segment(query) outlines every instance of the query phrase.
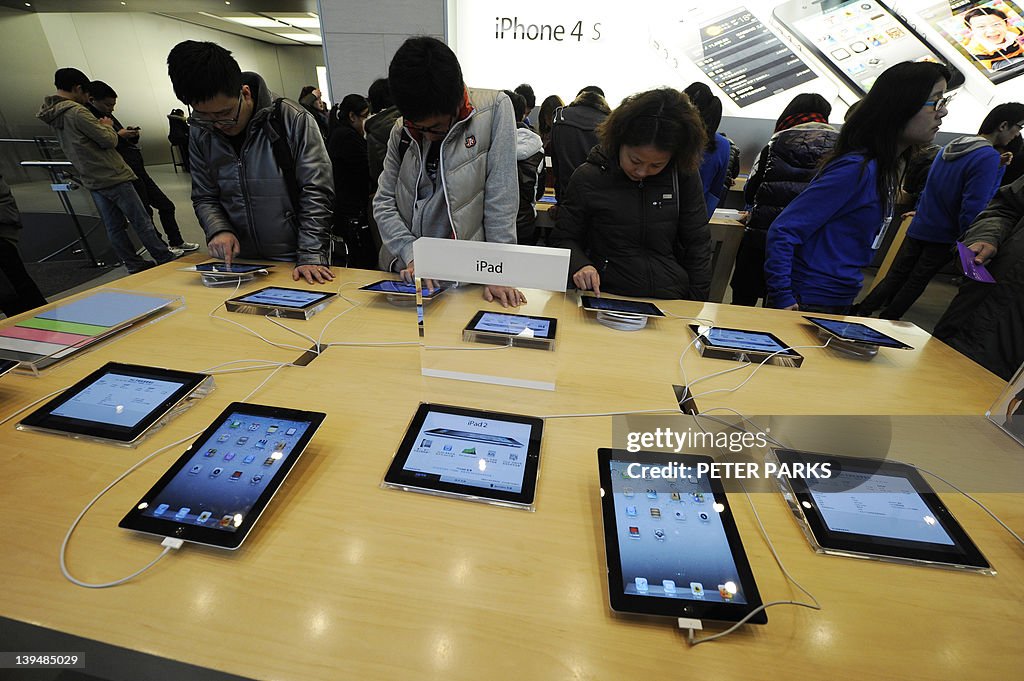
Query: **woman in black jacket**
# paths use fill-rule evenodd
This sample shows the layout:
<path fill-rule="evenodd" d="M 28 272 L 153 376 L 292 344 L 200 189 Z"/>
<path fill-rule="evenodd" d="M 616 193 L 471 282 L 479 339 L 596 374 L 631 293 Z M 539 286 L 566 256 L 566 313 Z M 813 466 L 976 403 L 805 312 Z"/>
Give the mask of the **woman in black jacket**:
<path fill-rule="evenodd" d="M 349 94 L 330 111 L 327 149 L 333 168 L 336 200 L 334 232 L 343 237 L 348 250 L 348 266 L 375 270 L 377 261 L 377 253 L 367 226 L 367 211 L 370 185 L 367 144 L 364 134 L 364 123 L 369 114 L 369 104 L 365 98 L 357 94 Z"/>
<path fill-rule="evenodd" d="M 626 98 L 598 129 L 600 143 L 573 175 L 559 210 L 551 245 L 571 249 L 570 274 L 577 289 L 639 297 L 708 299 L 711 276 L 711 244 L 701 181 L 698 173 L 706 138 L 700 117 L 685 95 L 668 87 L 636 94 Z"/>

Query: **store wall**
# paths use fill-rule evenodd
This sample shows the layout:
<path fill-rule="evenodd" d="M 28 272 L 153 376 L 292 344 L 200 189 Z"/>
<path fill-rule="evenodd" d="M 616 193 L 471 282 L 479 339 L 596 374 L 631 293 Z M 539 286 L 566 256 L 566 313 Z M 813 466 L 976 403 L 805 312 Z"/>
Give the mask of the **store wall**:
<path fill-rule="evenodd" d="M 19 64 L 17 69 L 4 70 L 4 97 L 0 98 L 0 137 L 28 137 L 48 134 L 48 128 L 34 118 L 44 96 L 53 92 L 53 71 L 66 65 L 79 68 L 92 78 L 107 81 L 119 94 L 115 115 L 126 125 L 140 125 L 147 164 L 170 163 L 166 114 L 173 108 L 185 108 L 176 100 L 166 73 L 166 55 L 175 44 L 186 39 L 214 41 L 231 50 L 243 69 L 260 72 L 273 91 L 295 99 L 303 85 L 316 83 L 316 65 L 323 65 L 323 52 L 319 47 L 297 46 L 278 46 L 148 13 L 47 13 L 33 14 L 0 9 L 0 64 Z M 14 157 L 34 156 L 32 147 L 19 146 L 16 154 L 0 144 L 0 172 L 15 181 L 26 177 L 12 166 Z"/>

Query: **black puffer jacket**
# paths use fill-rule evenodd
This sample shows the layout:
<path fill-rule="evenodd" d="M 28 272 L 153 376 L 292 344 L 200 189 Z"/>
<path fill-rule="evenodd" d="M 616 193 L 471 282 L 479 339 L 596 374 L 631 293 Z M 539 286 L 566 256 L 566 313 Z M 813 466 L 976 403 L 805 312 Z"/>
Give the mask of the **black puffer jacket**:
<path fill-rule="evenodd" d="M 753 236 L 760 236 L 762 241 L 773 221 L 792 200 L 804 190 L 817 173 L 822 159 L 833 149 L 839 133 L 826 123 L 805 123 L 776 133 L 762 151 L 744 189 L 746 202 L 752 206 L 746 231 Z"/>
<path fill-rule="evenodd" d="M 641 182 L 633 182 L 620 168 L 616 159 L 609 159 L 597 145 L 575 173 L 559 206 L 556 228 L 551 236 L 552 246 L 571 249 L 570 276 L 586 265 L 593 265 L 599 273 L 601 290 L 625 296 L 704 300 L 708 297 L 711 278 L 711 243 L 701 180 L 697 173 L 680 174 L 672 167 Z"/>
<path fill-rule="evenodd" d="M 557 109 L 554 115 L 551 133 L 551 149 L 552 169 L 556 179 L 555 192 L 560 202 L 567 189 L 573 172 L 586 160 L 590 150 L 598 143 L 597 126 L 608 116 L 608 111 L 590 106 L 584 103 L 575 103 Z"/>

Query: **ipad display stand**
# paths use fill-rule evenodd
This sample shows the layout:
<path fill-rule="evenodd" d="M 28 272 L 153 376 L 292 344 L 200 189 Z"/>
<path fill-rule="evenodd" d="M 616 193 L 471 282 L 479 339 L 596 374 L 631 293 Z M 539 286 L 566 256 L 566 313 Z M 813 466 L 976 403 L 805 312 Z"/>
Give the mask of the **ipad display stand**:
<path fill-rule="evenodd" d="M 643 329 L 647 325 L 648 317 L 643 315 L 611 311 L 598 311 L 596 314 L 596 320 L 603 325 L 609 328 L 622 331 L 635 331 Z"/>
<path fill-rule="evenodd" d="M 772 365 L 798 368 L 802 365 L 804 358 L 795 352 L 791 354 L 765 352 L 710 346 L 699 339 L 694 344 L 695 348 L 702 357 L 757 364 L 763 363 Z M 835 341 L 829 345 L 834 346 Z"/>
<path fill-rule="evenodd" d="M 256 272 L 247 273 L 228 276 L 218 275 L 212 275 L 205 273 L 200 273 L 202 282 L 204 286 L 217 288 L 222 287 L 236 287 L 254 280 L 256 276 Z"/>
<path fill-rule="evenodd" d="M 817 332 L 819 339 L 824 340 L 832 339 L 827 346 L 849 356 L 868 361 L 872 359 L 878 354 L 879 347 L 878 345 L 841 339 L 828 332 L 823 329 L 818 328 Z"/>
<path fill-rule="evenodd" d="M 995 402 L 986 412 L 986 416 L 989 420 L 1021 445 L 1024 446 L 1024 364 L 1022 364 Z"/>
<path fill-rule="evenodd" d="M 136 448 L 178 416 L 184 413 L 200 400 L 209 395 L 216 387 L 214 376 L 208 376 L 178 404 L 143 432 L 135 441 L 129 442 L 118 441 L 96 436 L 45 429 L 39 429 L 32 426 L 26 426 L 19 423 L 15 428 L 20 431 L 37 432 L 69 438 L 129 448 Z"/>

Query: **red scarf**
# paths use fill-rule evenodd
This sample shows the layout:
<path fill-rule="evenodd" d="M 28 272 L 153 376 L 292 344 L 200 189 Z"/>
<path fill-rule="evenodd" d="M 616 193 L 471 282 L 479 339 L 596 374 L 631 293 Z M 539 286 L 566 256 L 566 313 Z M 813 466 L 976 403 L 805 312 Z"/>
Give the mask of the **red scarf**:
<path fill-rule="evenodd" d="M 791 128 L 797 125 L 812 122 L 824 123 L 827 124 L 827 120 L 825 116 L 819 113 L 796 113 L 785 118 L 776 125 L 774 133 Z"/>

